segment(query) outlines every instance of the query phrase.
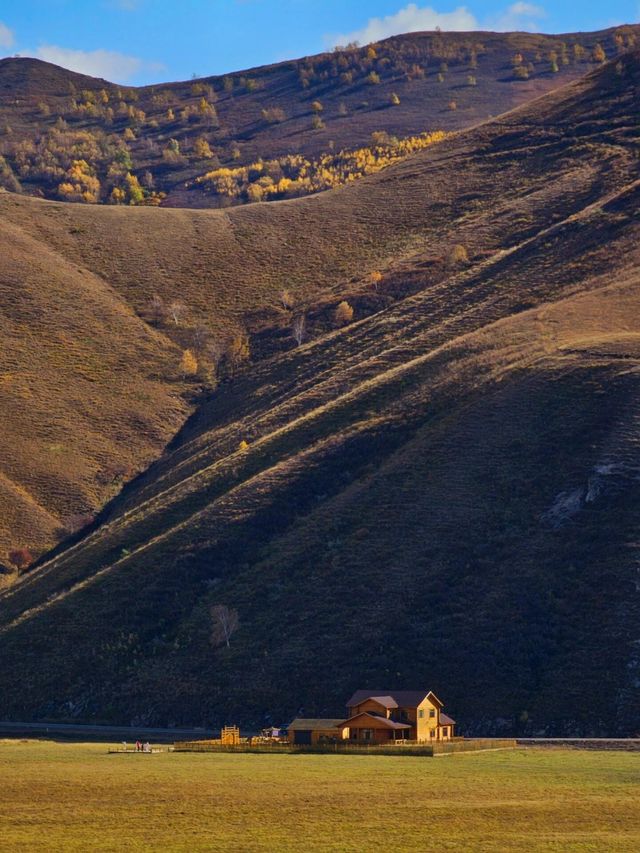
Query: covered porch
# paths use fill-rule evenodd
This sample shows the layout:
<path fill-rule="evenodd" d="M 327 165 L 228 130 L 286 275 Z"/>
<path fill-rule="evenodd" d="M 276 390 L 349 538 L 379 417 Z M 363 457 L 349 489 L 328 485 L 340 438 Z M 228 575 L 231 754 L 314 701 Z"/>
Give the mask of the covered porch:
<path fill-rule="evenodd" d="M 360 743 L 386 743 L 398 740 L 406 740 L 410 734 L 412 728 L 410 724 L 395 721 L 380 715 L 364 712 L 344 721 L 341 725 L 346 729 L 348 740 Z"/>

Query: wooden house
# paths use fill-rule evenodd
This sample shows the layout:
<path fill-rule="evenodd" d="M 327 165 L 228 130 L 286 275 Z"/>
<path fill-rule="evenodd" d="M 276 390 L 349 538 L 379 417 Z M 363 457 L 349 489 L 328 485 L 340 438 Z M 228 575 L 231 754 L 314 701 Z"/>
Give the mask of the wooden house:
<path fill-rule="evenodd" d="M 383 691 L 357 690 L 347 702 L 348 714 L 347 719 L 313 719 L 297 718 L 288 726 L 289 742 L 297 744 L 317 744 L 344 741 L 377 744 L 406 740 L 426 743 L 451 740 L 454 735 L 455 721 L 442 712 L 443 704 L 432 691 Z"/>
<path fill-rule="evenodd" d="M 348 701 L 349 720 L 344 724 L 355 722 L 354 731 L 349 734 L 350 740 L 383 740 L 382 731 L 378 725 L 378 734 L 373 738 L 366 728 L 361 726 L 358 717 L 364 714 L 402 725 L 403 737 L 410 740 L 425 743 L 448 740 L 454 736 L 455 721 L 442 712 L 443 704 L 432 691 L 383 691 L 357 690 Z M 398 729 L 389 727 L 386 740 L 396 739 Z"/>

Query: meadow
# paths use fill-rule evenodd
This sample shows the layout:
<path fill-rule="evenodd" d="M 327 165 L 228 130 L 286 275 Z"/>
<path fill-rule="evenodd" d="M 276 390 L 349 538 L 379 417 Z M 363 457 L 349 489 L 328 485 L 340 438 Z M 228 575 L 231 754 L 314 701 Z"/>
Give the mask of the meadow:
<path fill-rule="evenodd" d="M 640 778 L 637 753 L 593 752 L 562 749 L 523 749 L 429 759 L 364 756 L 172 754 L 136 755 L 108 754 L 105 744 L 0 741 L 0 851 L 297 851 L 363 851 L 380 845 L 394 850 L 517 851 L 634 851 L 640 849 Z"/>

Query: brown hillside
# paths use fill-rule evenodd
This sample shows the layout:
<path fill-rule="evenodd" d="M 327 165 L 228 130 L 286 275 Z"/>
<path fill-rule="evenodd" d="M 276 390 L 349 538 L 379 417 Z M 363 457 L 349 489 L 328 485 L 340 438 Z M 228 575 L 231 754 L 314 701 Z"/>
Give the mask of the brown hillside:
<path fill-rule="evenodd" d="M 0 712 L 6 716 L 73 716 L 146 721 L 261 722 L 266 708 L 284 719 L 303 705 L 306 713 L 334 713 L 355 686 L 428 683 L 442 692 L 467 728 L 504 730 L 517 726 L 561 732 L 631 732 L 640 722 L 637 688 L 633 681 L 638 606 L 635 593 L 639 461 L 636 437 L 639 343 L 637 98 L 640 56 L 636 55 L 346 189 L 299 201 L 216 212 L 131 210 L 118 231 L 119 210 L 76 208 L 97 273 L 133 305 L 142 299 L 120 266 L 143 228 L 160 288 L 168 286 L 172 243 L 182 231 L 208 257 L 202 273 L 183 285 L 184 299 L 219 322 L 252 306 L 267 306 L 283 283 L 336 304 L 345 292 L 357 307 L 357 323 L 262 362 L 211 396 L 160 460 L 107 509 L 97 530 L 32 571 L 0 598 Z M 69 207 L 8 199 L 20 228 L 46 243 L 62 241 L 60 228 L 40 214 Z M 239 609 L 240 627 L 229 649 L 211 647 L 209 607 L 221 602 Z M 366 317 L 376 299 L 364 287 L 366 273 L 383 268 L 382 297 L 403 287 L 418 291 Z M 445 260 L 454 244 L 466 246 L 470 263 L 453 267 Z M 243 248 L 243 264 L 232 279 L 231 250 Z M 72 262 L 80 251 L 69 238 L 63 245 Z M 114 243 L 100 251 L 100 232 Z"/>
<path fill-rule="evenodd" d="M 143 183 L 144 192 L 166 192 L 169 206 L 218 206 L 229 201 L 205 193 L 192 179 L 218 166 L 231 167 L 290 154 L 314 157 L 324 152 L 370 144 L 372 133 L 380 131 L 403 137 L 426 131 L 463 129 L 497 115 L 586 73 L 594 67 L 593 50 L 600 43 L 610 59 L 629 48 L 640 33 L 637 25 L 604 31 L 555 36 L 518 33 L 417 33 L 387 39 L 371 51 L 365 48 L 315 56 L 219 77 L 133 89 L 74 74 L 35 59 L 0 59 L 0 154 L 4 154 L 27 193 L 55 198 L 74 157 L 85 158 L 101 180 L 99 200 L 107 200 L 113 186 L 125 187 L 124 176 L 128 169 Z M 30 147 L 34 143 L 62 150 L 52 171 L 50 156 L 37 156 Z M 196 139 L 206 139 L 214 155 L 204 158 L 194 146 Z M 313 130 L 313 102 L 320 102 L 323 127 Z M 63 139 L 48 140 L 61 118 L 66 122 Z M 180 151 L 167 159 L 163 153 L 173 138 Z M 527 78 L 519 80 L 514 70 L 515 58 Z M 123 151 L 132 163 L 123 166 Z M 116 176 L 107 174 L 116 162 Z M 391 104 L 394 93 L 400 102 Z"/>
<path fill-rule="evenodd" d="M 219 338 L 247 323 L 254 334 L 256 356 L 263 345 L 261 329 L 281 328 L 285 346 L 293 346 L 287 313 L 278 308 L 278 294 L 286 287 L 300 303 L 321 300 L 331 309 L 347 295 L 363 314 L 387 304 L 384 294 L 373 294 L 366 278 L 371 270 L 385 270 L 387 291 L 396 294 L 447 281 L 446 254 L 455 243 L 463 243 L 476 261 L 521 241 L 559 218 L 581 209 L 604 186 L 622 186 L 634 165 L 632 125 L 628 124 L 630 87 L 611 65 L 597 79 L 606 80 L 618 112 L 612 113 L 610 101 L 593 104 L 593 80 L 581 81 L 527 109 L 414 157 L 394 169 L 339 192 L 273 206 L 257 205 L 217 212 L 47 204 L 6 194 L 0 196 L 0 210 L 7 225 L 0 238 L 12 244 L 3 254 L 7 312 L 23 310 L 11 300 L 20 267 L 43 303 L 32 331 L 46 340 L 40 351 L 53 370 L 41 371 L 23 334 L 20 346 L 5 351 L 2 371 L 33 387 L 33 409 L 22 407 L 6 429 L 24 436 L 25 421 L 48 424 L 44 433 L 15 443 L 24 449 L 3 464 L 4 475 L 34 502 L 29 515 L 12 508 L 3 517 L 24 517 L 22 525 L 7 522 L 2 535 L 5 548 L 52 545 L 61 517 L 95 510 L 113 490 L 94 481 L 105 466 L 136 470 L 151 456 L 127 450 L 131 434 L 120 426 L 130 401 L 112 384 L 107 367 L 115 359 L 134 399 L 136 371 L 148 369 L 135 352 L 142 339 L 164 350 L 163 366 L 153 378 L 154 389 L 163 384 L 169 398 L 175 393 L 179 352 L 165 337 L 170 332 L 180 345 L 190 346 L 190 330 L 203 323 Z M 143 391 L 127 420 L 136 432 L 141 405 L 154 424 L 147 436 L 156 451 L 176 427 L 176 405 L 184 413 L 184 403 L 149 408 Z M 169 322 L 160 336 L 143 322 L 154 294 L 184 301 L 190 313 L 178 330 Z M 46 285 L 52 268 L 62 284 L 70 274 L 82 296 L 69 302 L 79 312 L 68 329 L 65 313 L 55 310 L 56 290 Z M 78 365 L 67 353 L 68 342 L 86 348 L 88 339 L 109 349 L 100 372 L 103 384 L 92 374 L 97 355 L 90 355 L 87 376 L 77 379 Z M 102 323 L 96 334 L 84 327 L 84 317 L 96 317 L 96 309 L 86 303 L 102 291 L 126 321 Z M 8 412 L 15 409 L 21 396 L 5 382 Z M 66 358 L 59 368 L 47 349 L 57 341 Z M 122 441 L 94 442 L 93 435 L 113 429 Z M 83 378 L 91 389 L 92 406 L 79 405 Z M 53 436 L 49 416 L 52 404 L 63 409 Z M 71 443 L 64 432 L 74 420 L 79 432 Z M 74 464 L 70 468 L 60 447 L 73 448 Z M 554 125 L 542 130 L 548 111 L 553 113 Z M 320 332 L 328 326 L 321 313 L 317 322 Z M 526 175 L 523 179 L 521 157 L 528 158 Z M 464 170 L 450 167 L 453 161 L 468 164 Z M 499 168 L 502 184 L 497 188 L 494 175 Z M 577 121 L 587 110 L 589 123 Z M 70 476 L 75 485 L 61 486 Z"/>

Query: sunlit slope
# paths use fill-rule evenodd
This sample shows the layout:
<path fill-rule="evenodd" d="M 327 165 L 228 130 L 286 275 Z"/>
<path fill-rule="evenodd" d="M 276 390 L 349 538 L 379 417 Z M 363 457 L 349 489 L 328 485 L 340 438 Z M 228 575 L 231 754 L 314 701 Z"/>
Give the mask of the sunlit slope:
<path fill-rule="evenodd" d="M 476 262 L 425 281 L 421 291 L 345 329 L 260 364 L 216 393 L 175 440 L 169 452 L 113 504 L 97 531 L 30 574 L 0 600 L 0 710 L 7 716 L 71 715 L 156 721 L 262 722 L 267 707 L 279 721 L 295 713 L 336 713 L 352 687 L 430 683 L 464 723 L 497 731 L 514 724 L 561 732 L 633 732 L 638 725 L 637 650 L 638 381 L 640 351 L 637 124 L 634 108 L 639 68 L 631 57 L 621 71 L 610 66 L 594 76 L 349 189 L 304 202 L 232 211 L 223 222 L 289 224 L 289 241 L 306 232 L 330 253 L 336 232 L 367 234 L 374 262 L 396 242 L 398 276 L 414 274 L 444 240 L 468 245 Z M 209 607 L 218 602 L 237 608 L 241 624 L 228 649 L 211 647 Z M 368 256 L 355 238 L 346 252 L 349 263 Z M 321 237 L 313 233 L 313 215 L 324 209 Z M 260 254 L 245 253 L 246 268 Z"/>
<path fill-rule="evenodd" d="M 3 348 L 1 369 L 7 410 L 2 523 L 3 550 L 26 546 L 38 551 L 55 543 L 61 516 L 96 510 L 115 489 L 95 486 L 102 467 L 138 470 L 175 430 L 186 407 L 175 399 L 179 349 L 146 324 L 151 300 L 157 293 L 168 303 L 177 299 L 185 303 L 191 327 L 202 322 L 220 337 L 246 325 L 254 338 L 254 353 L 259 356 L 263 331 L 276 330 L 287 346 L 293 345 L 286 314 L 279 307 L 279 293 L 286 287 L 300 303 L 318 301 L 331 307 L 344 297 L 351 298 L 359 317 L 388 303 L 381 297 L 361 292 L 371 270 L 384 270 L 396 295 L 440 284 L 445 312 L 449 301 L 447 256 L 453 245 L 464 244 L 475 264 L 521 242 L 627 182 L 635 172 L 637 65 L 631 59 L 606 67 L 587 78 L 492 123 L 452 139 L 346 189 L 298 201 L 233 209 L 226 212 L 64 205 L 0 194 L 3 302 L 14 345 Z M 19 301 L 27 296 L 14 282 L 22 281 L 35 291 L 35 319 L 21 321 Z M 29 405 L 21 403 L 21 383 L 31 386 Z M 144 390 L 137 388 L 138 375 L 148 380 Z"/>
<path fill-rule="evenodd" d="M 128 469 L 128 475 L 149 464 L 183 420 L 186 412 L 177 367 L 179 352 L 163 335 L 150 331 L 110 286 L 85 267 L 71 262 L 53 247 L 29 235 L 13 221 L 12 199 L 3 199 L 3 218 L 0 234 L 0 324 L 2 339 L 0 359 L 0 409 L 2 413 L 2 452 L 0 456 L 0 563 L 10 547 L 30 547 L 35 553 L 56 541 L 72 516 L 91 513 L 112 495 Z"/>
<path fill-rule="evenodd" d="M 194 179 L 216 167 L 231 168 L 293 154 L 312 159 L 326 152 L 371 145 L 371 133 L 382 132 L 401 137 L 432 130 L 460 130 L 475 125 L 579 77 L 596 67 L 604 55 L 613 60 L 640 38 L 640 27 L 632 25 L 595 32 L 552 35 L 524 33 L 412 33 L 387 39 L 379 44 L 283 62 L 228 75 L 138 88 L 125 87 L 79 75 L 36 59 L 13 57 L 0 60 L 0 151 L 15 171 L 25 193 L 54 198 L 73 157 L 38 156 L 33 145 L 59 150 L 58 130 L 72 135 L 101 183 L 98 200 L 107 201 L 114 185 L 126 188 L 123 172 L 119 183 L 108 173 L 117 149 L 127 151 L 129 168 L 147 190 L 168 194 L 163 204 L 184 207 L 219 206 L 233 200 L 204 193 Z M 164 156 L 172 139 L 179 145 L 175 156 Z M 196 140 L 208 144 L 203 155 Z M 69 135 L 61 147 L 72 147 Z"/>

